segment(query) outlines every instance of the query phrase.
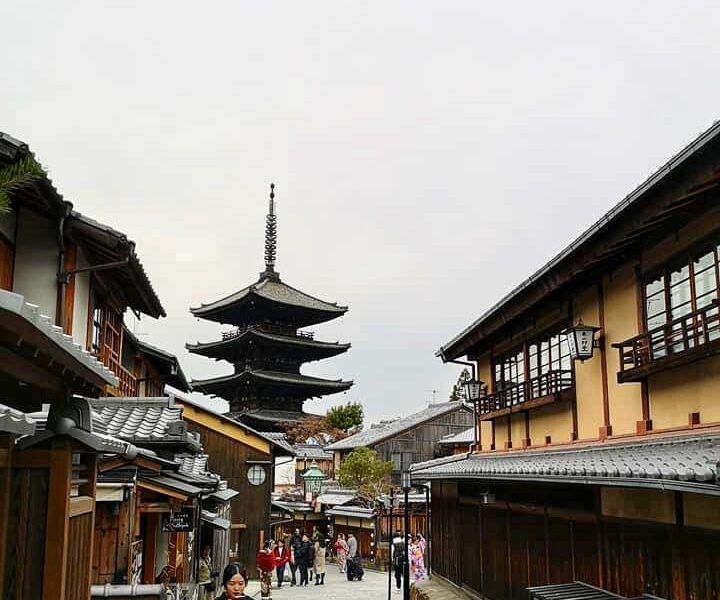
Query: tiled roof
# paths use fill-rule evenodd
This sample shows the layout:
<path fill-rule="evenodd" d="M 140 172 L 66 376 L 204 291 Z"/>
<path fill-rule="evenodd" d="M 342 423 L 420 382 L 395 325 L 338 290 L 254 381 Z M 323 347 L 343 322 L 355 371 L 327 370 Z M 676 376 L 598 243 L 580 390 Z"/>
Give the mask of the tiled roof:
<path fill-rule="evenodd" d="M 0 432 L 5 433 L 11 433 L 17 435 L 32 435 L 35 431 L 35 422 L 24 413 L 23 413 L 0 403 Z"/>
<path fill-rule="evenodd" d="M 191 312 L 194 316 L 203 317 L 213 312 L 229 307 L 251 295 L 255 295 L 274 302 L 319 311 L 340 314 L 347 312 L 347 307 L 324 301 L 309 295 L 282 282 L 264 278 L 258 282 L 215 302 L 203 304 L 199 307 L 191 308 Z"/>
<path fill-rule="evenodd" d="M 316 417 L 320 415 L 297 411 L 259 408 L 257 409 L 251 409 L 244 411 L 233 411 L 226 414 L 231 418 L 237 420 L 241 420 L 246 417 L 255 420 L 269 422 L 267 423 L 297 422 L 310 417 Z"/>
<path fill-rule="evenodd" d="M 208 466 L 208 454 L 199 454 L 195 455 L 189 454 L 176 454 L 174 457 L 175 461 L 179 463 L 182 471 L 196 475 L 209 475 Z"/>
<path fill-rule="evenodd" d="M 324 493 L 317 496 L 317 502 L 328 505 L 343 505 L 348 503 L 352 501 L 357 497 L 356 494 L 328 493 Z"/>
<path fill-rule="evenodd" d="M 473 426 L 461 432 L 453 435 L 445 436 L 438 441 L 438 444 L 443 445 L 465 445 L 474 443 L 474 439 L 475 431 Z"/>
<path fill-rule="evenodd" d="M 305 502 L 287 501 L 277 500 L 273 500 L 272 505 L 289 512 L 312 512 L 312 508 L 309 503 Z"/>
<path fill-rule="evenodd" d="M 288 452 L 292 456 L 296 454 L 294 446 L 289 443 L 285 434 L 281 432 L 259 432 L 264 436 L 272 440 L 275 444 Z"/>
<path fill-rule="evenodd" d="M 338 516 L 355 517 L 367 519 L 372 519 L 375 513 L 374 513 L 373 509 L 355 506 L 344 506 L 340 507 L 336 507 L 325 511 L 325 514 L 329 516 Z"/>
<path fill-rule="evenodd" d="M 294 386 L 302 392 L 313 396 L 334 393 L 346 390 L 353 385 L 353 381 L 331 380 L 294 373 L 277 371 L 255 370 L 247 369 L 241 372 L 204 380 L 194 380 L 189 383 L 193 391 L 220 396 L 225 388 L 229 386 L 233 388 L 246 380 L 251 381 L 256 381 L 263 384 L 274 384 Z"/>
<path fill-rule="evenodd" d="M 293 447 L 298 458 L 305 458 L 319 460 L 332 460 L 333 456 L 332 452 L 328 452 L 321 446 L 317 444 L 294 444 Z"/>
<path fill-rule="evenodd" d="M 409 416 L 395 420 L 381 427 L 372 427 L 326 446 L 326 450 L 347 450 L 363 446 L 371 446 L 402 432 L 447 413 L 463 409 L 468 410 L 466 406 L 460 402 L 447 402 L 432 405 L 425 409 Z"/>
<path fill-rule="evenodd" d="M 31 326 L 40 336 L 37 340 L 30 339 L 25 342 L 37 345 L 41 343 L 47 344 L 48 348 L 55 348 L 65 355 L 63 358 L 69 368 L 74 367 L 72 371 L 80 374 L 84 372 L 78 368 L 89 370 L 97 384 L 118 386 L 118 379 L 111 371 L 91 354 L 74 342 L 72 336 L 65 334 L 61 327 L 56 326 L 48 316 L 41 314 L 38 306 L 25 302 L 24 296 L 0 289 L 0 317 L 6 318 L 5 315 L 12 315 L 26 324 Z"/>
<path fill-rule="evenodd" d="M 506 480 L 555 481 L 653 487 L 672 489 L 701 489 L 720 494 L 720 433 L 703 435 L 668 437 L 621 443 L 613 442 L 577 448 L 537 451 L 516 451 L 488 454 L 462 455 L 418 463 L 411 467 L 413 479 L 502 479 Z"/>

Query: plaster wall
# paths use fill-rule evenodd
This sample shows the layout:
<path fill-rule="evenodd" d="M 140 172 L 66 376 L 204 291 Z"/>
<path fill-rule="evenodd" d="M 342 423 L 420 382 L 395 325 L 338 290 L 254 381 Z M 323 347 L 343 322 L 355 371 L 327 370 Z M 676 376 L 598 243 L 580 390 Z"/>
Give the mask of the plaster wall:
<path fill-rule="evenodd" d="M 6 214 L 0 214 L 0 233 L 11 242 L 15 242 L 15 232 L 16 214 L 14 211 Z"/>
<path fill-rule="evenodd" d="M 613 430 L 613 435 L 636 432 L 636 422 L 642 419 L 641 383 L 618 384 L 617 377 L 620 367 L 619 351 L 611 345 L 636 336 L 640 330 L 637 306 L 638 282 L 633 265 L 629 264 L 612 273 L 612 277 L 605 277 L 603 283 L 605 315 L 605 346 L 607 362 L 610 420 Z M 597 356 L 593 360 L 599 361 L 601 357 Z"/>
<path fill-rule="evenodd" d="M 532 445 L 544 445 L 546 436 L 550 435 L 552 444 L 570 442 L 572 438 L 572 415 L 570 403 L 564 402 L 549 405 L 536 409 L 530 413 L 530 435 Z"/>
<path fill-rule="evenodd" d="M 686 365 L 658 373 L 648 378 L 650 413 L 654 429 L 688 426 L 689 413 L 700 412 L 700 423 L 720 422 L 720 402 L 718 402 L 718 390 L 720 390 L 720 356 L 714 356 Z"/>
<path fill-rule="evenodd" d="M 75 292 L 73 314 L 73 326 L 72 333 L 74 341 L 79 344 L 84 348 L 87 348 L 87 336 L 89 304 L 90 284 L 91 273 L 85 272 L 74 275 L 75 281 Z M 87 266 L 88 264 L 80 249 L 78 249 L 77 262 L 78 268 Z"/>
<path fill-rule="evenodd" d="M 26 301 L 38 305 L 42 313 L 54 320 L 56 312 L 57 290 L 56 275 L 58 267 L 58 255 L 56 226 L 54 222 L 28 210 L 19 208 L 17 214 L 18 221 L 13 291 L 23 295 Z"/>
<path fill-rule="evenodd" d="M 480 428 L 481 446 L 483 451 L 490 451 L 492 443 L 492 421 L 481 421 Z"/>
<path fill-rule="evenodd" d="M 515 448 L 522 448 L 522 441 L 525 437 L 525 418 L 524 414 L 519 413 L 510 415 L 511 421 L 512 447 Z"/>
<path fill-rule="evenodd" d="M 479 380 L 490 386 L 492 379 L 492 372 L 491 361 L 489 353 L 480 357 L 477 362 L 477 375 Z"/>
<path fill-rule="evenodd" d="M 599 429 L 603 424 L 603 405 L 601 361 L 598 353 L 592 359 L 582 363 L 578 360 L 574 362 L 578 420 L 578 439 L 597 439 Z M 587 324 L 595 325 L 599 324 L 598 298 L 597 289 L 589 288 L 578 294 L 574 299 L 574 311 L 575 319 L 580 318 Z"/>
<path fill-rule="evenodd" d="M 500 417 L 495 420 L 495 430 L 496 446 L 496 450 L 501 450 L 505 448 L 505 444 L 508 440 L 508 416 Z"/>

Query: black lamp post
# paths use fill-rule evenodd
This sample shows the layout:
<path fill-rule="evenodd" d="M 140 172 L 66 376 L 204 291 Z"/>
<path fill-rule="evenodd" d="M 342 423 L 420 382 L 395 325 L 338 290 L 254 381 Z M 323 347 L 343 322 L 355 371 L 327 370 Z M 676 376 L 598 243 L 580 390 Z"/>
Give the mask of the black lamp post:
<path fill-rule="evenodd" d="M 389 507 L 388 522 L 388 600 L 391 600 L 391 595 L 393 571 L 393 534 L 392 532 L 393 522 L 394 494 L 394 490 L 391 486 L 390 491 Z"/>
<path fill-rule="evenodd" d="M 410 600 L 410 586 L 409 577 L 410 573 L 409 564 L 409 543 L 408 539 L 410 526 L 409 525 L 409 492 L 411 488 L 411 476 L 410 471 L 406 470 L 402 472 L 401 480 L 401 484 L 404 494 L 404 555 L 404 564 L 403 571 L 404 587 L 403 594 L 404 600 Z"/>

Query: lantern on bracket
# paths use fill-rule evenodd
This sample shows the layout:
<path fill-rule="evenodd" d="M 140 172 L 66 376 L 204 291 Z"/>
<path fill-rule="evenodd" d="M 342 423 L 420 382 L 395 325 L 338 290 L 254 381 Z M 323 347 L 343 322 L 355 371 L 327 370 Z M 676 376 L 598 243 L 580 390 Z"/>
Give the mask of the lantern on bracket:
<path fill-rule="evenodd" d="M 601 329 L 597 327 L 585 325 L 580 318 L 577 324 L 566 329 L 560 332 L 566 336 L 569 345 L 570 357 L 574 360 L 578 360 L 583 361 L 592 358 L 594 348 L 599 346 L 599 342 L 595 340 L 595 333 Z"/>
<path fill-rule="evenodd" d="M 320 493 L 321 489 L 322 483 L 327 477 L 318 466 L 317 462 L 313 458 L 313 460 L 309 467 L 302 475 L 306 488 L 306 492 L 315 495 Z"/>
<path fill-rule="evenodd" d="M 478 380 L 473 378 L 468 380 L 464 383 L 465 391 L 465 395 L 466 401 L 473 403 L 477 402 L 480 398 L 484 384 L 484 382 Z"/>

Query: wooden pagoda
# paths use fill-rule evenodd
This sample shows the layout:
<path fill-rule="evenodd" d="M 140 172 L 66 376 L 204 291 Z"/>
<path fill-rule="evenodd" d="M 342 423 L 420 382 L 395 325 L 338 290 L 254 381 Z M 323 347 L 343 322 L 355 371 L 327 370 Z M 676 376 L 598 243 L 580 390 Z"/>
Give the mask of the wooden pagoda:
<path fill-rule="evenodd" d="M 235 372 L 224 376 L 191 382 L 192 390 L 226 399 L 229 403 L 231 416 L 261 431 L 280 431 L 282 424 L 296 422 L 309 415 L 303 412 L 303 403 L 310 398 L 323 396 L 347 390 L 354 382 L 319 378 L 300 374 L 300 368 L 305 363 L 338 355 L 350 349 L 350 344 L 333 343 L 315 340 L 313 333 L 301 329 L 337 318 L 347 312 L 347 307 L 317 299 L 284 283 L 275 269 L 277 245 L 277 226 L 273 184 L 271 187 L 268 214 L 266 218 L 265 267 L 257 282 L 227 297 L 190 310 L 196 317 L 234 326 L 233 330 L 224 332 L 218 341 L 185 345 L 190 352 L 231 363 Z"/>

